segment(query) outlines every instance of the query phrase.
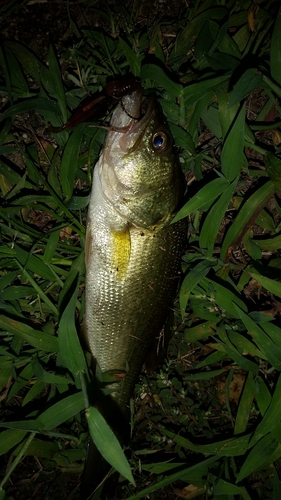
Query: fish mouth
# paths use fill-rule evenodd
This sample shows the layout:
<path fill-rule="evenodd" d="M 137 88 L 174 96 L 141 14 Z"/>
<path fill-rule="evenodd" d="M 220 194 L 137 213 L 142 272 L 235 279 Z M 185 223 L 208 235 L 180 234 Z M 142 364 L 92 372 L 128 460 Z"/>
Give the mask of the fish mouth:
<path fill-rule="evenodd" d="M 138 148 L 153 113 L 155 113 L 158 108 L 156 98 L 154 94 L 150 94 L 143 102 L 139 95 L 137 99 L 133 104 L 128 107 L 127 106 L 128 101 L 122 100 L 122 104 L 121 106 L 124 122 L 126 119 L 127 124 L 123 130 L 119 142 L 119 146 L 122 151 L 128 153 L 132 152 Z"/>

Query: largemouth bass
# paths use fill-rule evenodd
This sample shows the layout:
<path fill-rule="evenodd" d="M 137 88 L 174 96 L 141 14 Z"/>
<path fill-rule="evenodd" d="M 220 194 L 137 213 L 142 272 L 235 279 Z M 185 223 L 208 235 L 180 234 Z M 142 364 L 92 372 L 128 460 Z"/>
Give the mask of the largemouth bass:
<path fill-rule="evenodd" d="M 137 379 L 151 344 L 164 325 L 177 290 L 179 280 L 180 262 L 186 238 L 186 226 L 183 222 L 169 224 L 182 203 L 185 189 L 185 184 L 170 132 L 156 98 L 152 95 L 142 104 L 142 90 L 138 89 L 122 99 L 122 103 L 114 112 L 102 152 L 94 170 L 93 184 L 88 214 L 86 237 L 86 301 L 85 322 L 86 336 L 90 351 L 102 372 L 114 371 L 123 372 L 124 376 L 119 383 L 114 384 L 116 390 L 112 394 L 115 410 L 113 422 L 121 416 L 127 419 L 129 412 L 129 403 Z"/>

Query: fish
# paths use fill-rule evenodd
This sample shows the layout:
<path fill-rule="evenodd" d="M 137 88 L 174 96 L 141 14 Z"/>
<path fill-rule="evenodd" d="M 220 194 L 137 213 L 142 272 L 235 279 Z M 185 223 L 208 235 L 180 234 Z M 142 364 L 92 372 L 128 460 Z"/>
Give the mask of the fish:
<path fill-rule="evenodd" d="M 129 423 L 130 403 L 138 377 L 150 348 L 165 325 L 179 286 L 181 259 L 186 243 L 186 222 L 182 220 L 172 224 L 172 220 L 184 201 L 186 186 L 171 133 L 155 94 L 151 94 L 143 101 L 141 86 L 124 96 L 113 114 L 103 148 L 94 170 L 86 229 L 85 259 L 86 265 L 85 333 L 88 347 L 101 373 L 119 373 L 120 382 L 109 384 L 112 392 L 104 398 L 102 413 L 118 437 L 124 433 L 125 422 Z"/>

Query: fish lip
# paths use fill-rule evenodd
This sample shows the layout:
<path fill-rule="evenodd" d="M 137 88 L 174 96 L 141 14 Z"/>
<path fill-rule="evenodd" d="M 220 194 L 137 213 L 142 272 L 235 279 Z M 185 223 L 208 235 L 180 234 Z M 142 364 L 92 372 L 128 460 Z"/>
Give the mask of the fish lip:
<path fill-rule="evenodd" d="M 131 127 L 130 128 L 129 133 L 135 131 L 135 128 L 139 128 L 139 126 L 148 121 L 151 115 L 157 104 L 156 102 L 156 98 L 155 94 L 151 94 L 142 102 L 140 110 L 140 115 L 138 119 L 133 119 L 133 122 Z"/>
<path fill-rule="evenodd" d="M 137 119 L 131 118 L 129 123 L 126 128 L 122 131 L 118 141 L 119 147 L 123 154 L 129 154 L 137 149 L 144 135 L 152 115 L 156 113 L 159 108 L 157 102 L 155 94 L 151 94 L 142 102 L 140 102 L 140 117 Z M 126 109 L 122 105 L 123 113 L 126 114 Z"/>

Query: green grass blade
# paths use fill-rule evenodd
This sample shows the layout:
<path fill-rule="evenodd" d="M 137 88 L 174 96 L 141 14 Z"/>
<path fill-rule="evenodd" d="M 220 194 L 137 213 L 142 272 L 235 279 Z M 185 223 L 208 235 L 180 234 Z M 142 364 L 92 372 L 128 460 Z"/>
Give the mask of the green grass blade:
<path fill-rule="evenodd" d="M 218 441 L 214 443 L 201 445 L 195 444 L 189 440 L 173 433 L 165 429 L 164 433 L 178 444 L 184 448 L 191 450 L 197 453 L 210 454 L 214 454 L 218 456 L 241 456 L 247 451 L 249 443 L 250 438 L 250 434 L 240 437 L 235 437 L 224 440 Z"/>
<path fill-rule="evenodd" d="M 241 481 L 252 473 L 260 469 L 267 460 L 269 458 L 273 455 L 278 446 L 278 442 L 274 439 L 270 433 L 261 439 L 254 447 L 250 452 L 243 465 L 237 477 L 237 482 Z"/>
<path fill-rule="evenodd" d="M 259 368 L 258 364 L 257 364 L 243 356 L 239 353 L 235 347 L 230 341 L 224 331 L 224 335 L 221 334 L 222 327 L 219 326 L 217 329 L 222 340 L 216 338 L 216 340 L 223 348 L 230 358 L 232 358 L 238 366 L 243 368 L 245 370 L 250 372 L 257 373 Z"/>
<path fill-rule="evenodd" d="M 11 90 L 15 95 L 19 94 L 21 97 L 25 97 L 29 96 L 29 88 L 21 67 L 16 58 L 9 48 L 6 46 L 5 50 L 6 54 L 6 59 L 8 67 L 9 75 L 11 83 Z"/>
<path fill-rule="evenodd" d="M 73 284 L 77 276 L 83 276 L 85 269 L 85 258 L 84 251 L 81 251 L 77 258 L 72 261 L 71 267 L 68 273 L 62 289 L 59 296 L 58 304 L 60 311 L 64 304 L 68 302 L 68 298 L 70 289 L 73 288 Z M 79 308 L 80 302 L 75 304 L 78 309 Z"/>
<path fill-rule="evenodd" d="M 214 332 L 216 328 L 216 321 L 206 321 L 202 323 L 195 327 L 187 328 L 184 333 L 185 337 L 186 342 L 193 342 L 203 340 L 209 336 L 214 334 Z"/>
<path fill-rule="evenodd" d="M 27 433 L 27 431 L 12 429 L 8 429 L 0 433 L 0 455 L 6 454 L 9 450 L 15 446 L 23 440 Z"/>
<path fill-rule="evenodd" d="M 118 42 L 119 43 L 119 47 L 125 56 L 127 60 L 130 70 L 134 76 L 139 76 L 140 74 L 141 64 L 141 60 L 140 56 L 135 53 L 125 40 L 123 40 L 120 36 Z"/>
<path fill-rule="evenodd" d="M 20 44 L 20 43 L 7 41 L 5 43 L 17 58 L 19 62 L 23 65 L 27 72 L 35 79 L 37 83 L 40 83 L 40 78 L 42 66 L 43 66 L 40 60 L 30 51 L 23 45 Z"/>
<path fill-rule="evenodd" d="M 17 261 L 16 262 L 22 272 L 22 275 L 26 278 L 27 278 L 29 282 L 33 287 L 36 292 L 49 308 L 57 317 L 58 315 L 58 310 L 56 306 L 54 304 L 47 296 L 42 289 L 32 277 L 28 271 Z"/>
<path fill-rule="evenodd" d="M 107 461 L 111 465 L 122 475 L 133 484 L 135 484 L 130 467 L 119 442 L 115 435 L 103 417 L 95 407 L 90 406 L 86 412 L 86 415 L 89 427 L 90 433 L 94 443 L 102 455 Z"/>
<path fill-rule="evenodd" d="M 265 413 L 262 420 L 259 424 L 251 441 L 250 445 L 252 446 L 258 442 L 262 437 L 273 430 L 273 429 L 280 424 L 281 416 L 281 407 L 280 403 L 281 397 L 281 374 L 279 376 L 270 404 Z"/>
<path fill-rule="evenodd" d="M 51 352 L 58 352 L 59 348 L 58 340 L 57 338 L 42 331 L 37 330 L 22 322 L 13 318 L 10 318 L 1 314 L 0 317 L 0 327 L 1 329 L 19 337 L 33 346 L 40 350 Z"/>
<path fill-rule="evenodd" d="M 45 98 L 30 98 L 15 104 L 9 108 L 3 113 L 1 117 L 1 121 L 8 117 L 23 113 L 31 110 L 35 110 L 39 113 L 45 118 L 46 122 L 50 121 L 54 125 L 60 125 L 61 123 L 57 117 L 60 116 L 60 110 L 58 105 L 54 102 L 49 99 Z"/>
<path fill-rule="evenodd" d="M 144 80 L 148 79 L 152 81 L 152 82 L 156 82 L 174 97 L 178 97 L 181 93 L 183 86 L 178 83 L 173 82 L 160 66 L 153 64 L 144 64 L 141 69 L 141 78 Z"/>
<path fill-rule="evenodd" d="M 199 242 L 200 247 L 207 250 L 206 257 L 211 257 L 212 256 L 217 234 L 223 218 L 228 207 L 236 187 L 238 180 L 238 178 L 231 183 L 210 210 L 205 220 L 200 233 Z"/>
<path fill-rule="evenodd" d="M 38 358 L 34 357 L 32 360 L 32 367 L 34 374 L 38 380 L 38 381 L 43 382 L 46 384 L 67 385 L 73 384 L 73 382 L 69 379 L 46 371 L 39 362 Z"/>
<path fill-rule="evenodd" d="M 232 248 L 239 245 L 242 240 L 245 233 L 255 221 L 261 211 L 275 191 L 275 186 L 270 180 L 262 186 L 254 192 L 254 193 L 241 207 L 235 220 L 229 229 L 224 240 L 221 251 L 221 260 L 227 260 Z"/>
<path fill-rule="evenodd" d="M 43 425 L 43 430 L 47 431 L 55 428 L 64 423 L 64 422 L 78 414 L 78 413 L 84 409 L 84 398 L 82 392 L 78 392 L 64 398 L 60 401 L 54 404 L 49 408 L 45 411 L 39 415 L 38 419 Z"/>
<path fill-rule="evenodd" d="M 61 112 L 64 124 L 67 120 L 67 106 L 65 93 L 64 86 L 62 81 L 61 72 L 57 59 L 57 58 L 52 45 L 50 45 L 49 52 L 49 58 L 48 56 L 49 64 L 49 68 L 48 75 L 49 81 L 52 87 L 52 96 L 56 98 L 58 102 Z"/>
<path fill-rule="evenodd" d="M 186 306 L 191 292 L 195 287 L 206 275 L 211 267 L 215 265 L 215 261 L 204 260 L 196 265 L 196 266 L 191 269 L 185 277 L 180 290 L 180 309 L 183 318 L 185 312 Z"/>
<path fill-rule="evenodd" d="M 272 398 L 269 390 L 264 380 L 259 376 L 258 376 L 255 381 L 254 390 L 255 388 L 255 397 L 260 411 L 262 416 L 264 415 L 270 404 Z"/>
<path fill-rule="evenodd" d="M 262 86 L 262 82 L 263 80 L 262 76 L 259 71 L 255 68 L 248 68 L 245 72 L 234 86 L 234 88 L 231 93 L 229 103 L 229 108 L 243 100 L 248 94 L 258 87 Z"/>
<path fill-rule="evenodd" d="M 202 188 L 199 191 L 194 197 L 190 199 L 178 213 L 172 222 L 175 222 L 184 218 L 197 210 L 200 210 L 213 201 L 222 193 L 227 189 L 229 185 L 228 181 L 221 178 L 217 178 L 210 182 Z"/>
<path fill-rule="evenodd" d="M 78 375 L 80 371 L 87 372 L 87 366 L 83 352 L 78 338 L 75 321 L 75 311 L 78 289 L 79 284 L 77 278 L 73 284 L 76 285 L 60 320 L 58 332 L 59 344 L 60 353 L 63 359 L 65 365 L 74 375 Z"/>
<path fill-rule="evenodd" d="M 225 141 L 223 145 L 221 156 L 221 164 L 222 172 L 227 179 L 232 182 L 240 173 L 243 163 L 244 135 L 245 113 L 245 104 L 241 109 L 229 132 L 226 137 Z"/>
<path fill-rule="evenodd" d="M 206 475 L 206 467 L 207 467 L 217 461 L 217 457 L 212 457 L 202 461 L 197 464 L 190 467 L 182 466 L 181 470 L 167 476 L 156 483 L 129 497 L 127 500 L 139 500 L 144 498 L 148 495 L 150 495 L 156 491 L 169 485 L 178 480 L 186 479 L 188 476 L 196 472 L 199 474 L 201 470 L 202 476 Z M 172 436 L 174 437 L 174 433 Z"/>
<path fill-rule="evenodd" d="M 256 273 L 250 273 L 253 279 L 254 279 L 263 287 L 275 295 L 281 298 L 281 289 L 280 282 L 277 281 L 266 277 Z"/>
<path fill-rule="evenodd" d="M 253 238 L 252 241 L 261 249 L 269 252 L 270 251 L 279 250 L 281 247 L 281 234 L 277 235 L 267 239 L 261 239 Z"/>
<path fill-rule="evenodd" d="M 84 129 L 84 125 L 83 125 L 76 128 L 71 134 L 68 140 L 63 153 L 61 164 L 61 182 L 63 190 L 65 196 L 67 201 L 69 201 L 72 195 L 74 186 L 74 181 L 76 177 L 77 165 L 83 134 Z"/>
<path fill-rule="evenodd" d="M 277 19 L 276 19 L 273 32 L 271 37 L 270 48 L 270 65 L 271 75 L 274 80 L 281 86 L 281 74 L 280 70 L 281 66 L 281 40 L 280 36 L 281 30 L 281 8 L 280 8 L 277 15 Z"/>
<path fill-rule="evenodd" d="M 265 355 L 249 340 L 243 335 L 241 335 L 236 331 L 232 331 L 228 332 L 228 337 L 231 341 L 234 346 L 238 349 L 240 353 L 244 355 L 246 354 L 255 357 L 255 356 L 265 360 L 267 359 Z"/>
<path fill-rule="evenodd" d="M 61 231 L 58 230 L 51 232 L 50 236 L 49 236 L 43 257 L 43 260 L 45 264 L 50 264 L 53 256 L 58 246 L 60 236 L 60 232 Z"/>
<path fill-rule="evenodd" d="M 251 409 L 253 404 L 254 392 L 254 383 L 253 374 L 250 372 L 247 377 L 246 381 L 245 381 L 242 394 L 236 415 L 234 433 L 236 435 L 242 433 L 246 431 Z"/>
<path fill-rule="evenodd" d="M 262 329 L 251 319 L 249 315 L 245 314 L 238 306 L 234 305 L 240 318 L 244 324 L 247 329 L 248 334 L 252 336 L 253 340 L 261 351 L 275 368 L 281 371 L 281 351 L 272 341 Z"/>
<path fill-rule="evenodd" d="M 212 89 L 214 89 L 230 77 L 226 75 L 222 75 L 224 76 L 220 76 L 206 80 L 200 81 L 196 83 L 189 85 L 183 89 L 181 93 L 181 97 L 183 100 L 186 107 L 190 106 L 199 100 Z"/>

